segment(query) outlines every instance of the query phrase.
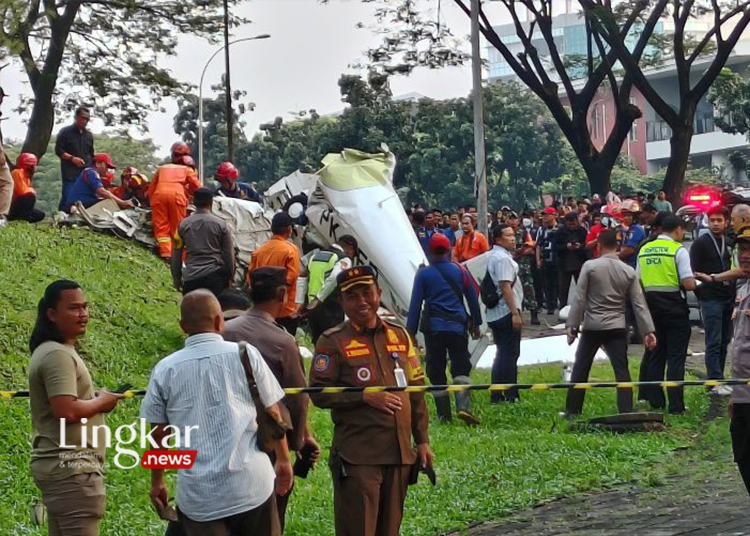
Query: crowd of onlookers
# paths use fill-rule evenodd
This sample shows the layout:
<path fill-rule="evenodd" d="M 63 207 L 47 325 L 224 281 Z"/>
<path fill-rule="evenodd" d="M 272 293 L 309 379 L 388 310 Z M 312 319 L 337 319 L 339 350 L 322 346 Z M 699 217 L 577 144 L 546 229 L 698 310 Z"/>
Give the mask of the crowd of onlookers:
<path fill-rule="evenodd" d="M 618 254 L 623 261 L 635 268 L 637 247 L 646 239 L 658 213 L 673 211 L 664 191 L 654 194 L 638 193 L 627 200 L 620 194 L 615 194 L 622 202 L 608 211 L 606 202 L 596 195 L 589 199 L 578 199 L 569 196 L 563 201 L 551 201 L 549 206 L 539 209 L 527 208 L 519 212 L 506 206 L 487 215 L 490 234 L 500 224 L 509 224 L 516 234 L 517 253 L 513 257 L 522 264 L 525 309 L 530 311 L 532 324 L 539 324 L 538 313 L 544 309 L 551 315 L 568 304 L 571 281 L 577 280 L 584 261 L 597 256 L 596 236 L 604 229 L 616 229 L 622 244 Z M 406 211 L 417 236 L 426 254 L 430 237 L 436 233 L 446 236 L 451 244 L 451 259 L 457 262 L 465 262 L 490 250 L 489 238 L 478 230 L 477 209 L 474 205 L 459 207 L 454 211 L 438 209 L 427 210 L 417 205 Z"/>

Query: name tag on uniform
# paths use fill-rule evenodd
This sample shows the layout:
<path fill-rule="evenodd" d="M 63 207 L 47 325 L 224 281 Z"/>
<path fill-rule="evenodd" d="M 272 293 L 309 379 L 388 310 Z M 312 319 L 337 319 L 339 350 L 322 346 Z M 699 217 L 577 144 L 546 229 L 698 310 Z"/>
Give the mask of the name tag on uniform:
<path fill-rule="evenodd" d="M 364 357 L 368 357 L 372 355 L 372 350 L 368 344 L 362 342 L 355 339 L 352 339 L 342 345 L 342 349 L 345 357 L 349 359 L 353 358 Z"/>

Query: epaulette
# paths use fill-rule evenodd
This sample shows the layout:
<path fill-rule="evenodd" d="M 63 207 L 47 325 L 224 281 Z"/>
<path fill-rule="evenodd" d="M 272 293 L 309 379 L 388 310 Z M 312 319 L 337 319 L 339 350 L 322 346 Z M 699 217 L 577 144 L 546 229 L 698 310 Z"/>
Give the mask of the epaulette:
<path fill-rule="evenodd" d="M 342 330 L 343 330 L 346 325 L 346 321 L 344 321 L 336 326 L 332 327 L 323 332 L 322 336 L 327 336 L 332 335 Z"/>

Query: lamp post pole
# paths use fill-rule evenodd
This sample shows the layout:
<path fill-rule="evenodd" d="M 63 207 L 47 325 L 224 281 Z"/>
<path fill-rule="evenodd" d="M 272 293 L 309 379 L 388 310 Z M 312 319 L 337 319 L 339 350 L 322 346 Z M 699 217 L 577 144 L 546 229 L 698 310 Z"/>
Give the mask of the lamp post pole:
<path fill-rule="evenodd" d="M 207 69 L 214 58 L 220 53 L 232 45 L 242 42 L 256 40 L 267 39 L 271 37 L 268 33 L 256 36 L 238 39 L 231 42 L 215 51 L 206 63 L 202 71 L 199 83 L 199 108 L 198 131 L 198 158 L 199 178 L 202 184 L 204 181 L 204 152 L 203 135 L 204 121 L 203 98 L 203 82 Z"/>

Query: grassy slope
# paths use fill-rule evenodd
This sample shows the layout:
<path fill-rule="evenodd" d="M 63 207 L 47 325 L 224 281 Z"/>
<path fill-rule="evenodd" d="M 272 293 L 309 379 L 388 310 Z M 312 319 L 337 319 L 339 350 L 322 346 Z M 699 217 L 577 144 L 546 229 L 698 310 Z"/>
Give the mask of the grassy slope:
<path fill-rule="evenodd" d="M 556 415 L 564 403 L 564 392 L 523 393 L 523 402 L 513 406 L 489 407 L 486 393 L 474 395 L 478 412 L 483 419 L 482 427 L 472 431 L 458 424 L 431 427 L 432 440 L 437 457 L 439 486 L 433 490 L 425 480 L 410 490 L 403 534 L 426 535 L 464 526 L 474 521 L 496 518 L 520 507 L 567 494 L 631 480 L 657 484 L 666 468 L 676 469 L 672 449 L 693 443 L 706 402 L 701 390 L 693 389 L 688 394 L 689 415 L 671 420 L 667 433 L 617 436 L 603 433 L 575 433 L 568 431 L 566 422 Z M 168 272 L 160 262 L 135 245 L 85 230 L 61 230 L 43 226 L 14 225 L 0 231 L 0 272 L 5 280 L 0 288 L 0 302 L 4 303 L 0 317 L 0 389 L 25 388 L 28 357 L 26 346 L 36 303 L 46 284 L 58 277 L 79 279 L 91 302 L 92 320 L 82 351 L 97 385 L 113 388 L 125 381 L 141 386 L 146 384 L 150 369 L 159 358 L 180 345 L 181 337 L 176 323 L 178 295 L 170 289 Z M 0 513 L 0 534 L 43 534 L 28 523 L 28 508 L 39 495 L 28 473 L 30 425 L 26 400 L 0 401 Z M 107 476 L 109 499 L 102 535 L 162 535 L 164 526 L 149 509 L 147 472 L 140 468 L 128 471 L 112 467 Z M 332 535 L 331 481 L 324 463 L 307 481 L 298 481 L 290 507 L 287 533 L 301 535 Z M 599 391 L 588 394 L 586 410 L 590 415 L 616 412 L 613 391 Z M 556 366 L 528 367 L 521 372 L 521 381 L 559 381 L 560 371 Z M 112 425 L 130 423 L 137 419 L 138 401 L 132 400 L 121 405 L 107 420 Z M 330 444 L 331 426 L 327 413 L 313 410 L 313 427 L 324 446 Z M 613 377 L 607 365 L 596 365 L 593 376 L 601 380 Z M 476 380 L 488 381 L 487 372 L 480 372 Z"/>

